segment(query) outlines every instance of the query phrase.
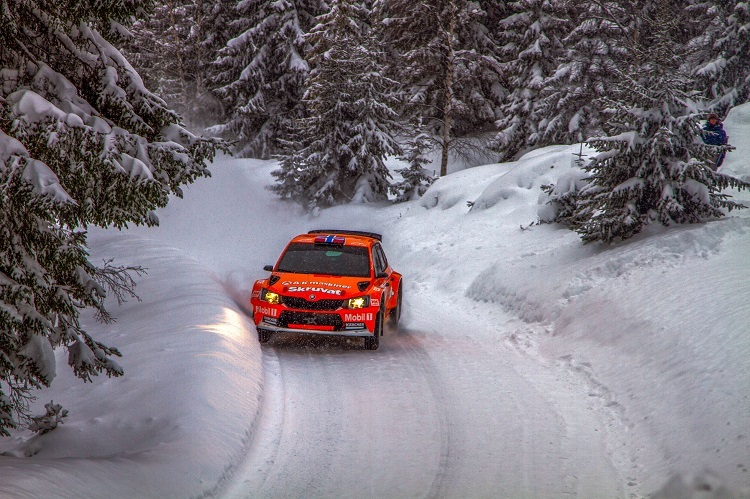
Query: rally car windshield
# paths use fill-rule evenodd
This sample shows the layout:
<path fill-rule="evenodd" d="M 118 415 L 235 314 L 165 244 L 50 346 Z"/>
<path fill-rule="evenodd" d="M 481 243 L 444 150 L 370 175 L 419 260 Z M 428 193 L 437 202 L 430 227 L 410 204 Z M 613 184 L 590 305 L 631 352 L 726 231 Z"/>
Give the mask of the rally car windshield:
<path fill-rule="evenodd" d="M 339 276 L 370 277 L 370 264 L 368 251 L 366 247 L 319 245 L 304 243 L 292 243 L 282 257 L 276 270 L 282 272 L 309 274 L 322 274 Z"/>

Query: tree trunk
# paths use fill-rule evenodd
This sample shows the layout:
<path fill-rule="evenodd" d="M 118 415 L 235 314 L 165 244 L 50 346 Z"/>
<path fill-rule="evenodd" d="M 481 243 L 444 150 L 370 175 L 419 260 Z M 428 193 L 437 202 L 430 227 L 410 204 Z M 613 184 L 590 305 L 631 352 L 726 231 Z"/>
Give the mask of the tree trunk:
<path fill-rule="evenodd" d="M 175 48 L 174 52 L 179 74 L 179 81 L 180 95 L 176 98 L 184 111 L 186 103 L 185 98 L 186 79 L 184 62 L 182 56 L 183 44 L 179 37 L 178 24 L 175 18 L 175 11 L 179 8 L 179 4 L 176 2 L 170 2 L 169 5 L 170 20 L 172 28 L 172 37 Z"/>
<path fill-rule="evenodd" d="M 449 24 L 445 74 L 445 84 L 443 114 L 442 154 L 440 176 L 446 176 L 449 156 L 451 128 L 452 94 L 453 66 L 454 53 L 453 48 L 453 42 L 455 27 L 456 7 L 455 2 L 451 1 L 451 14 Z"/>

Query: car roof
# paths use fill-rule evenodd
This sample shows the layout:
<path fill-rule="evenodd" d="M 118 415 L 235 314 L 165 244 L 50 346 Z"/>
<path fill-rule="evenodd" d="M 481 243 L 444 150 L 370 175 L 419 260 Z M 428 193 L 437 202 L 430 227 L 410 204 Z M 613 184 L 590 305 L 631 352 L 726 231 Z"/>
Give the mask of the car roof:
<path fill-rule="evenodd" d="M 307 234 L 301 234 L 293 238 L 291 243 L 301 243 L 314 244 L 317 238 L 319 243 L 321 238 L 325 238 L 329 239 L 326 244 L 337 244 L 349 246 L 365 246 L 370 247 L 383 239 L 381 235 L 375 233 L 359 231 L 318 229 L 309 231 Z M 333 237 L 343 238 L 343 242 L 334 241 Z"/>
<path fill-rule="evenodd" d="M 309 230 L 308 234 L 328 234 L 343 235 L 360 236 L 375 239 L 382 242 L 382 235 L 378 233 L 370 232 L 366 231 L 346 230 L 317 229 Z"/>

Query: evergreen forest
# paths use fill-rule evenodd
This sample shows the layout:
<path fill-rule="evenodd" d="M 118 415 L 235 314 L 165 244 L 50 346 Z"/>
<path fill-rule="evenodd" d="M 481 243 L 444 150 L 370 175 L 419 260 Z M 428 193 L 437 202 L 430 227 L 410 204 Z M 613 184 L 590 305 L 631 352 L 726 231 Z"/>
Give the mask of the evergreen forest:
<path fill-rule="evenodd" d="M 275 0 L 58 1 L 4 0 L 0 12 L 0 433 L 29 422 L 28 405 L 33 389 L 49 385 L 56 372 L 47 363 L 56 347 L 67 349 L 69 366 L 83 381 L 99 374 L 121 376 L 117 350 L 95 341 L 79 322 L 79 311 L 91 307 L 103 321 L 112 320 L 103 304 L 105 295 L 132 296 L 133 274 L 144 270 L 88 260 L 86 228 L 159 224 L 156 212 L 186 185 L 210 174 L 208 166 L 217 153 L 278 160 L 272 191 L 312 211 L 344 203 L 407 201 L 418 197 L 458 159 L 472 165 L 511 161 L 534 149 L 555 144 L 587 143 L 599 153 L 583 165 L 576 183 L 544 186 L 558 214 L 552 219 L 578 232 L 584 242 L 615 242 L 630 238 L 648 224 L 689 223 L 719 217 L 740 206 L 723 190 L 749 188 L 750 184 L 712 169 L 716 155 L 732 145 L 705 145 L 701 126 L 710 112 L 723 116 L 750 98 L 750 2 L 733 0 Z M 401 158 L 408 166 L 393 173 L 384 164 L 387 157 Z"/>

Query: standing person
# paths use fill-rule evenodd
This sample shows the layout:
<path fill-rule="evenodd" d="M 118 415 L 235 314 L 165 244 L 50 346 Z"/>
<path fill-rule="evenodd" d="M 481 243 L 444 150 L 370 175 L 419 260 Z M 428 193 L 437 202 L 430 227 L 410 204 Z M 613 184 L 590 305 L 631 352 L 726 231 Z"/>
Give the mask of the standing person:
<path fill-rule="evenodd" d="M 720 120 L 718 114 L 712 112 L 708 116 L 706 124 L 703 127 L 703 132 L 702 136 L 704 143 L 718 146 L 728 144 L 728 137 L 723 128 L 723 124 Z M 722 164 L 726 154 L 726 150 L 722 150 L 719 154 L 712 169 L 716 172 Z"/>

